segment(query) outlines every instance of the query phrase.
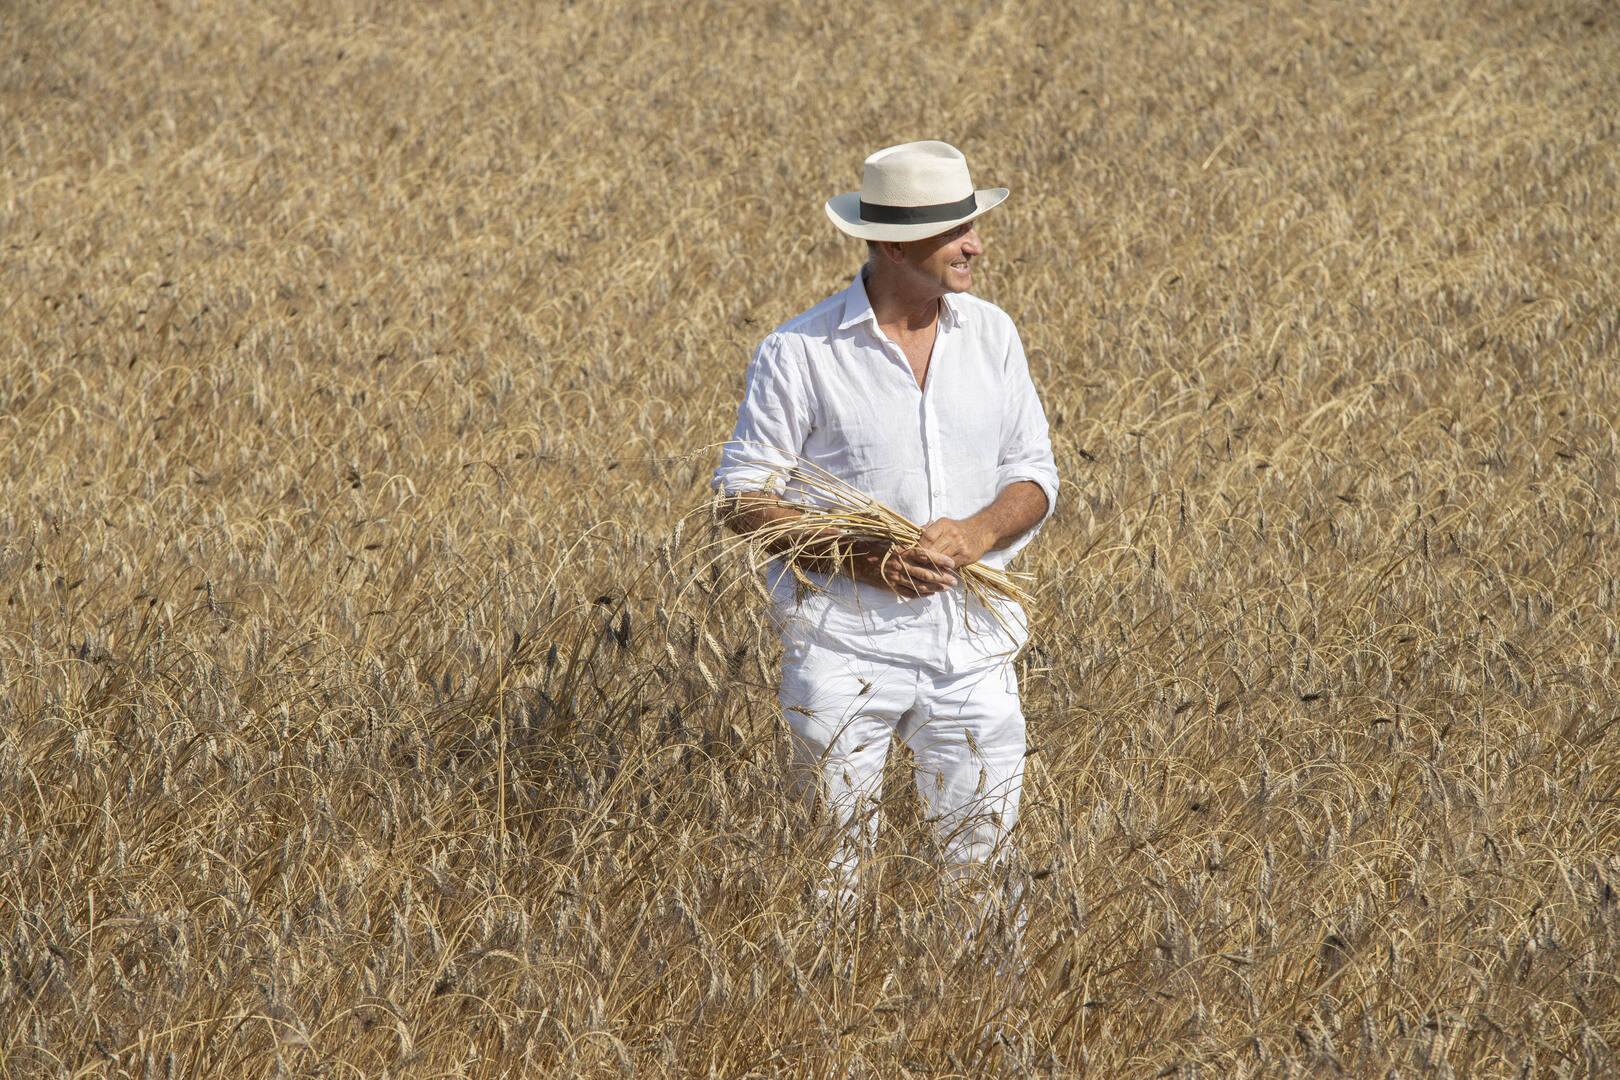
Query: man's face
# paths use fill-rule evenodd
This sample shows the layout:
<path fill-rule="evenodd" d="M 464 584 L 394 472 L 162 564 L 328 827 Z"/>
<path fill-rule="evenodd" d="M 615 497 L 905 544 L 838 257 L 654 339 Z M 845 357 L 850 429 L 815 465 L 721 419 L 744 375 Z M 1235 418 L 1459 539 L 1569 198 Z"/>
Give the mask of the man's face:
<path fill-rule="evenodd" d="M 972 220 L 936 236 L 900 244 L 903 255 L 902 266 L 921 283 L 928 282 L 942 294 L 968 292 L 972 286 L 971 260 L 983 254 L 984 249 Z"/>

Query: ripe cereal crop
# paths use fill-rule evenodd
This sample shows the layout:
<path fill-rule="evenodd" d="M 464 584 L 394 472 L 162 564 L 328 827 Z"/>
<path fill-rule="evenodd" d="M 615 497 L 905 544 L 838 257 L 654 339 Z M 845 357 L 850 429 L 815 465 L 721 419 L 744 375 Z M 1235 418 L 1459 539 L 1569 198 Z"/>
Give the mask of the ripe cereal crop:
<path fill-rule="evenodd" d="M 1607 3 L 976 3 L 932 6 L 698 2 L 103 4 L 19 0 L 0 19 L 0 835 L 0 1077 L 1609 1077 L 1620 1051 L 1620 431 L 1620 14 Z M 938 879 L 914 794 L 890 784 L 872 889 L 855 925 L 828 932 L 806 906 L 831 842 L 784 792 L 784 731 L 758 578 L 700 508 L 755 345 L 771 328 L 846 284 L 865 253 L 827 224 L 820 202 L 856 185 L 866 152 L 917 138 L 947 138 L 1012 198 L 985 217 L 978 291 L 1016 319 L 1048 414 L 1063 487 L 1058 512 L 1013 569 L 1030 574 L 1033 640 L 1019 661 L 1033 749 L 1010 881 L 1028 903 L 1020 964 L 993 962 L 963 936 L 965 898 Z"/>

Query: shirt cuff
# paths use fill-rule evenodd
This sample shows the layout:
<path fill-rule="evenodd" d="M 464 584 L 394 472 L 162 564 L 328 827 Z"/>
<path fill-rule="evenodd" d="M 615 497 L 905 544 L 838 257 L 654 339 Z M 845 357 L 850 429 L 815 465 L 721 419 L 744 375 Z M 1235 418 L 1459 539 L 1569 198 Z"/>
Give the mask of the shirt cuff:
<path fill-rule="evenodd" d="M 1024 481 L 1035 483 L 1045 494 L 1047 501 L 1046 510 L 1038 521 L 1031 527 L 1030 535 L 1050 518 L 1055 511 L 1059 486 L 1056 478 L 1034 470 L 1015 468 L 999 469 L 997 480 L 997 495 L 1014 483 Z"/>
<path fill-rule="evenodd" d="M 724 465 L 716 470 L 711 480 L 711 489 L 726 495 L 734 495 L 745 492 L 756 491 L 779 494 L 787 484 L 788 476 L 785 469 L 767 464 L 750 462 Z"/>

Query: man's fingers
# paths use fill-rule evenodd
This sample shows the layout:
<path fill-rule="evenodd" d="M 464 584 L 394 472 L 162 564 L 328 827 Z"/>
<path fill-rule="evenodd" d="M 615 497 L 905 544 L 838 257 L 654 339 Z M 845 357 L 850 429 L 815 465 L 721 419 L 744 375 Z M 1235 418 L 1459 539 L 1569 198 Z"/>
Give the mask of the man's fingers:
<path fill-rule="evenodd" d="M 974 550 L 968 537 L 955 523 L 947 523 L 946 527 L 941 528 L 936 535 L 931 536 L 926 532 L 920 537 L 918 546 L 928 548 L 937 553 L 945 555 L 951 560 L 951 570 L 975 561 Z"/>
<path fill-rule="evenodd" d="M 908 563 L 915 565 L 927 564 L 944 571 L 950 571 L 956 569 L 956 563 L 951 557 L 938 549 L 920 542 L 915 546 L 900 553 Z"/>
<path fill-rule="evenodd" d="M 932 547 L 919 545 L 908 548 L 891 548 L 879 557 L 875 576 L 884 585 L 901 596 L 920 597 L 934 594 L 958 584 L 956 576 L 950 572 L 957 565 L 951 557 Z"/>
<path fill-rule="evenodd" d="M 928 581 L 916 576 L 902 576 L 891 584 L 891 588 L 897 593 L 903 596 L 921 597 L 928 596 L 944 591 L 948 586 L 942 582 Z"/>
<path fill-rule="evenodd" d="M 912 548 L 897 553 L 897 573 L 910 583 L 929 587 L 929 592 L 957 585 L 957 579 L 949 571 L 954 568 L 954 563 L 941 553 L 924 548 Z"/>
<path fill-rule="evenodd" d="M 954 521 L 942 519 L 927 526 L 922 532 L 918 541 L 918 545 L 936 549 L 949 549 L 961 547 L 963 538 L 960 530 Z"/>

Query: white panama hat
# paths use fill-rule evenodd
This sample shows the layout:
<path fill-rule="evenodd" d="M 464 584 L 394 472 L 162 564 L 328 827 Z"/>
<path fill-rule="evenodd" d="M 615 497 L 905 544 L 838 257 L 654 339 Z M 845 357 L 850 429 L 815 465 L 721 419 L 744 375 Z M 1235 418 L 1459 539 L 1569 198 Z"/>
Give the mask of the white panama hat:
<path fill-rule="evenodd" d="M 964 155 L 954 147 L 941 141 L 920 141 L 886 147 L 865 159 L 861 190 L 836 195 L 824 204 L 829 219 L 844 233 L 863 240 L 904 242 L 938 235 L 1000 204 L 1009 193 L 1007 188 L 973 189 Z"/>

